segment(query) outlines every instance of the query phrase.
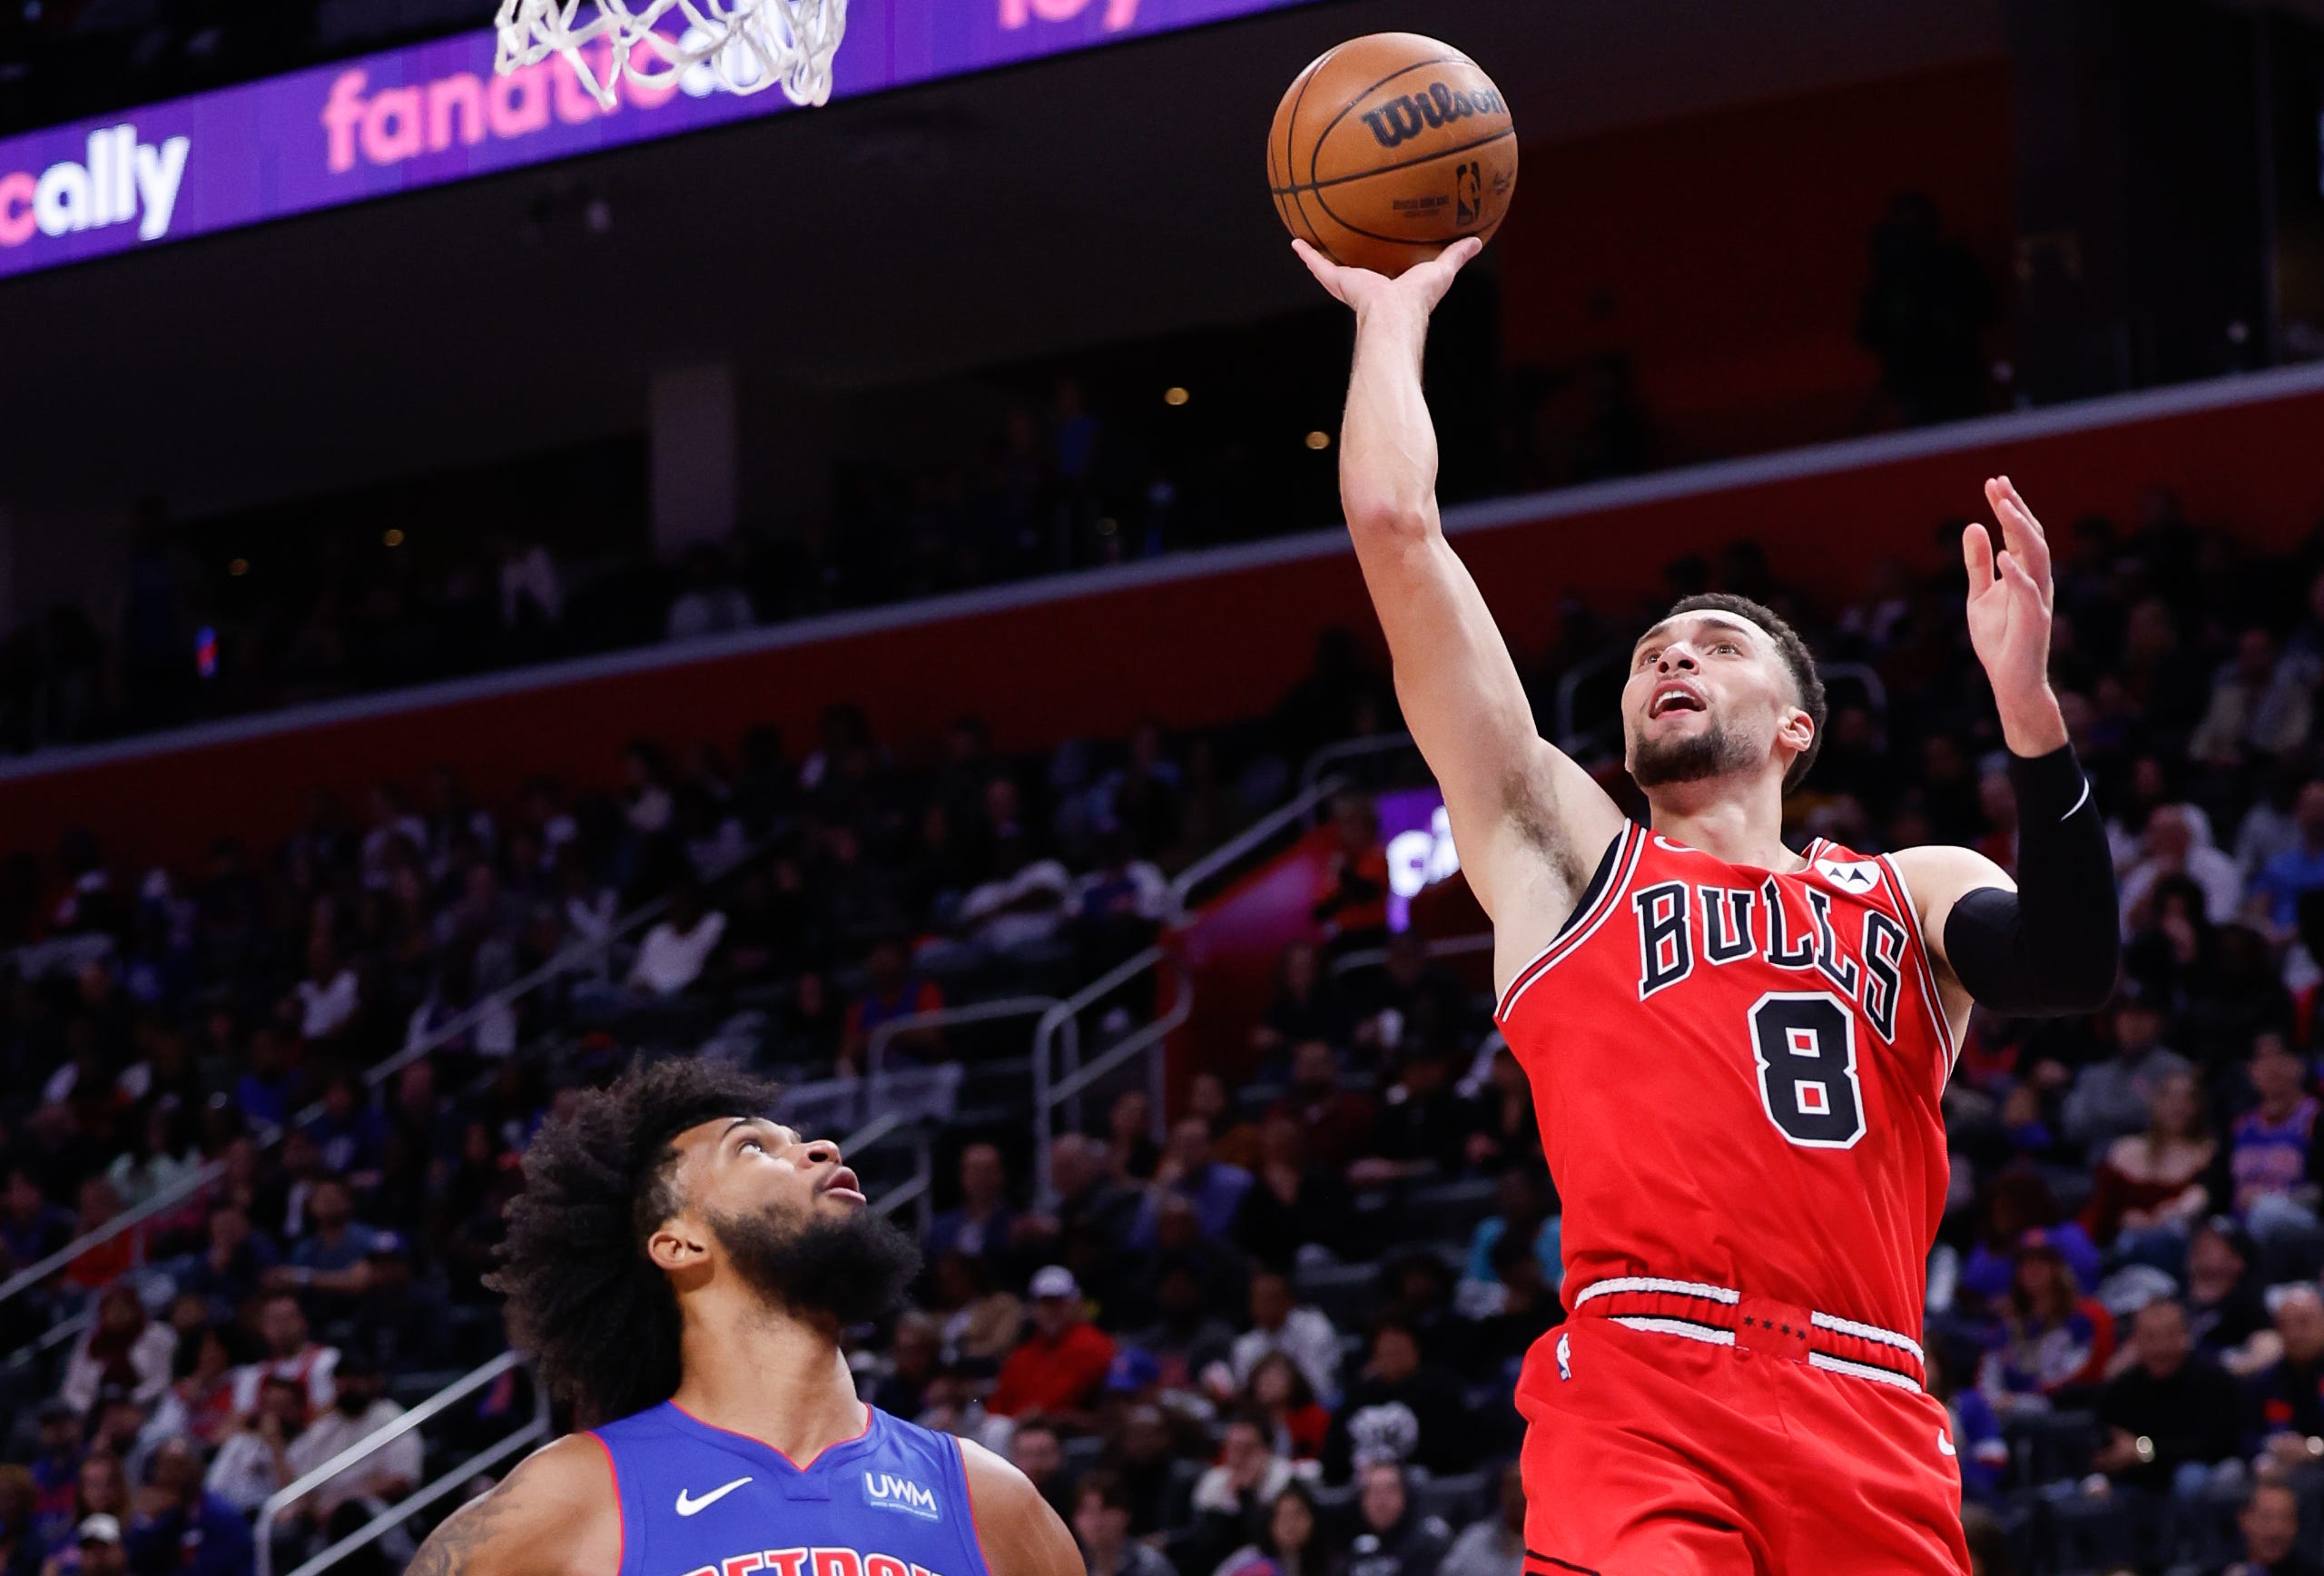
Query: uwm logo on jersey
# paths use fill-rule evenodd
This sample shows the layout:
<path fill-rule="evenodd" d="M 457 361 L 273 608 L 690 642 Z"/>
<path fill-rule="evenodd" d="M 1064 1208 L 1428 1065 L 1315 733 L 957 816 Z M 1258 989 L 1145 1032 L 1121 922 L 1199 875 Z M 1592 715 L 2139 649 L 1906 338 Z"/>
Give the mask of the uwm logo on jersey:
<path fill-rule="evenodd" d="M 765 1572 L 769 1576 L 937 1576 L 924 1567 L 885 1553 L 867 1553 L 847 1547 L 797 1547 L 740 1553 L 688 1572 L 685 1576 L 750 1576 L 753 1572 Z"/>
<path fill-rule="evenodd" d="M 937 1501 L 932 1492 L 907 1479 L 885 1473 L 874 1473 L 866 1471 L 862 1477 L 866 1502 L 872 1507 L 900 1511 L 931 1520 L 940 1519 Z"/>
<path fill-rule="evenodd" d="M 1883 1042 L 1892 1043 L 1910 941 L 1905 926 L 1881 908 L 1866 901 L 1852 921 L 1844 909 L 1836 915 L 1835 893 L 1816 882 L 1781 882 L 1770 875 L 1758 887 L 1668 879 L 1638 888 L 1630 896 L 1639 938 L 1638 998 L 1642 1001 L 1682 984 L 1702 969 L 1715 970 L 1748 958 L 1802 975 L 1855 1005 Z M 1833 885 L 1860 899 L 1881 886 L 1881 866 L 1875 862 L 1822 860 L 1814 869 Z"/>

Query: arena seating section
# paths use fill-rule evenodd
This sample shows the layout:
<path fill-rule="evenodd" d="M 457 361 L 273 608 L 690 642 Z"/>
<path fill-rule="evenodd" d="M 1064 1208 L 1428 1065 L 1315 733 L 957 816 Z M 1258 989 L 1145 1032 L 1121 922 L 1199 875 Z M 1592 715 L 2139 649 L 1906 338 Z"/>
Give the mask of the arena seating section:
<path fill-rule="evenodd" d="M 1091 1092 L 1064 1203 L 1032 1196 L 1026 1017 L 894 1035 L 867 1066 L 879 1023 L 932 1007 L 1070 993 L 1149 942 L 1172 917 L 1168 880 L 1287 798 L 1313 748 L 1397 723 L 1386 675 L 1360 666 L 1316 675 L 1236 724 L 998 754 L 967 718 L 934 759 L 894 758 L 856 709 L 834 704 L 809 750 L 763 729 L 674 760 L 641 741 L 618 792 L 567 791 L 546 774 L 504 803 L 474 803 L 452 770 L 380 785 L 362 805 L 319 796 L 294 836 L 159 869 L 117 868 L 88 836 L 9 866 L 0 912 L 12 962 L 0 1009 L 0 1279 L 217 1160 L 220 1178 L 0 1305 L 5 1442 L 0 1546 L 23 1551 L 123 1494 L 88 1452 L 128 1457 L 133 1482 L 165 1433 L 230 1439 L 239 1365 L 261 1361 L 266 1292 L 290 1289 L 315 1342 L 388 1367 L 389 1396 L 414 1404 L 506 1348 L 486 1269 L 527 1138 L 566 1096 L 642 1053 L 729 1056 L 783 1079 L 836 1137 L 871 1114 L 849 1076 L 879 1073 L 911 1117 L 853 1159 L 879 1197 L 934 1166 L 930 1268 L 912 1313 L 857 1352 L 869 1396 L 1014 1449 L 1069 1514 L 1071 1480 L 1102 1463 L 1134 1484 L 1134 1522 L 1186 1576 L 1209 1576 L 1265 1530 L 1211 1465 L 1227 1420 L 1256 1404 L 1286 1471 L 1316 1485 L 1325 1539 L 1364 1573 L 1429 1576 L 1462 1525 L 1492 1521 L 1519 1426 L 1507 1397 L 1521 1353 L 1557 1320 L 1554 1190 L 1466 953 L 1433 961 L 1355 929 L 1294 950 L 1277 1000 L 1235 1035 L 1232 1078 L 1195 1081 L 1163 1143 L 1152 1141 L 1139 1069 Z M 2136 518 L 2060 517 L 2057 678 L 2115 837 L 2130 951 L 2120 1000 L 2098 1018 L 2038 1025 L 1979 1019 L 1947 1098 L 1956 1186 L 1932 1275 L 1928 1342 L 1950 1397 L 1973 1518 L 2022 1571 L 2215 1565 L 2235 1554 L 2234 1511 L 2255 1470 L 2296 1484 L 2309 1551 L 2324 1553 L 2324 1479 L 2275 1438 L 2324 1433 L 2324 1315 L 2308 1296 L 2324 1263 L 2310 1064 L 2324 883 L 2324 786 L 2315 713 L 2324 666 L 2324 541 L 2271 555 L 2160 493 Z M 1955 574 L 1879 571 L 1847 594 L 1810 597 L 1745 550 L 1669 566 L 1674 590 L 1714 584 L 1764 597 L 1798 620 L 1826 660 L 1865 664 L 1881 683 L 1846 686 L 1797 824 L 1866 849 L 1943 838 L 2011 860 L 2012 813 L 1983 685 L 1962 635 Z M 1019 1334 L 1030 1276 L 1070 1266 L 1116 1359 L 1061 1417 L 1061 1450 L 982 1403 Z M 2132 1335 L 2144 1304 L 2191 1295 L 2196 1360 L 2233 1397 L 2187 1427 L 2139 1371 L 2163 1340 Z M 1312 1373 L 1316 1411 L 1253 1394 L 1254 1315 L 1277 1271 L 1306 1309 L 1284 1343 Z M 427 1429 L 426 1478 L 531 1419 L 521 1373 L 464 1401 Z M 1572 610 L 1551 661 L 1526 675 L 1546 716 L 1561 680 L 1628 644 L 1627 624 Z M 1414 1518 L 1364 1546 L 1353 1472 L 1381 1458 L 1415 1466 Z M 1150 978 L 1092 1002 L 1083 1054 L 1120 1039 L 1158 1007 Z M 2152 1464 L 2105 1451 L 2115 1428 L 2158 1442 Z M 294 1339 L 271 1360 L 307 1372 Z"/>

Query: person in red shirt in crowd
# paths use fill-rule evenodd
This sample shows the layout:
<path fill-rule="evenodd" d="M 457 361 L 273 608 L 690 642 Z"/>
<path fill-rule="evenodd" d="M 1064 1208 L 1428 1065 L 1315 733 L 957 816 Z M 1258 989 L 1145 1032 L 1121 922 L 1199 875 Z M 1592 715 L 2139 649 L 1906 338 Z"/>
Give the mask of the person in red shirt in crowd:
<path fill-rule="evenodd" d="M 1286 1352 L 1273 1351 L 1260 1360 L 1252 1370 L 1245 1388 L 1245 1399 L 1265 1413 L 1274 1427 L 1276 1453 L 1294 1460 L 1319 1460 L 1332 1423 L 1330 1413 L 1316 1401 L 1312 1386 L 1295 1361 Z"/>
<path fill-rule="evenodd" d="M 877 1071 L 864 1065 L 873 1030 L 892 1019 L 940 1010 L 945 1004 L 941 990 L 933 981 L 913 977 L 910 970 L 905 944 L 900 938 L 887 937 L 874 944 L 865 962 L 870 980 L 866 990 L 847 1006 L 839 1065 L 843 1071 Z M 900 1030 L 886 1049 L 890 1057 L 901 1052 L 922 1062 L 941 1056 L 940 1031 L 931 1029 Z"/>
<path fill-rule="evenodd" d="M 70 1262 L 62 1276 L 66 1284 L 80 1290 L 95 1291 L 117 1279 L 134 1266 L 133 1230 L 124 1230 L 83 1252 Z M 106 1225 L 122 1213 L 119 1196 L 110 1182 L 101 1177 L 85 1179 L 79 1189 L 79 1209 L 73 1232 L 75 1238 L 84 1236 Z"/>
<path fill-rule="evenodd" d="M 1315 922 L 1323 927 L 1330 939 L 1329 951 L 1334 953 L 1385 943 L 1389 877 L 1385 848 L 1380 841 L 1378 810 L 1366 796 L 1350 792 L 1337 796 L 1333 803 L 1334 845 L 1326 862 L 1324 884 L 1310 914 Z"/>
<path fill-rule="evenodd" d="M 1117 1348 L 1113 1339 L 1086 1321 L 1081 1292 L 1071 1271 L 1061 1266 L 1049 1266 L 1033 1276 L 1029 1287 L 1035 1330 L 1009 1354 L 984 1407 L 991 1414 L 1013 1417 L 1035 1412 L 1075 1427 L 1091 1423 L 1091 1405 L 1113 1363 Z"/>

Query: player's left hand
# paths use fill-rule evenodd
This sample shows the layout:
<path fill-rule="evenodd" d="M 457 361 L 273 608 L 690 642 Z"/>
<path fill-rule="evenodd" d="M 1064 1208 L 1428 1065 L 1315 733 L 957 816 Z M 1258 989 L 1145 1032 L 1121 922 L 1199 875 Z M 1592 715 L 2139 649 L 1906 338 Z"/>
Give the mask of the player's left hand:
<path fill-rule="evenodd" d="M 2048 721 L 2057 711 L 2049 685 L 2048 663 L 2053 600 L 2050 552 L 2043 531 L 2008 477 L 1988 478 L 1984 489 L 2000 526 L 2004 546 L 1997 555 L 1986 526 L 1973 521 L 1965 531 L 1963 542 L 1968 581 L 1966 615 L 1974 648 L 1989 678 L 2007 734 L 2023 731 L 2011 725 L 2018 720 L 2045 734 L 2053 731 Z M 2040 753 L 2023 748 L 2014 737 L 2011 746 L 2021 754 Z M 2061 723 L 2053 728 L 2063 744 Z"/>

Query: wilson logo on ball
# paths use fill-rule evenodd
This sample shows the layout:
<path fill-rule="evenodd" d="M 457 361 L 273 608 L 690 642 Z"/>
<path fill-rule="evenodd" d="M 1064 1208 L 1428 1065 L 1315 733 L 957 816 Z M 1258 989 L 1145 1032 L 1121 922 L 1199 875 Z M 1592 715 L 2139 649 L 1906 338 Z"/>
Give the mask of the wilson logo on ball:
<path fill-rule="evenodd" d="M 1361 116 L 1383 149 L 1394 149 L 1425 129 L 1434 129 L 1476 115 L 1506 114 L 1507 105 L 1497 93 L 1482 89 L 1457 93 L 1440 81 L 1420 93 L 1393 96 Z"/>

